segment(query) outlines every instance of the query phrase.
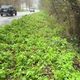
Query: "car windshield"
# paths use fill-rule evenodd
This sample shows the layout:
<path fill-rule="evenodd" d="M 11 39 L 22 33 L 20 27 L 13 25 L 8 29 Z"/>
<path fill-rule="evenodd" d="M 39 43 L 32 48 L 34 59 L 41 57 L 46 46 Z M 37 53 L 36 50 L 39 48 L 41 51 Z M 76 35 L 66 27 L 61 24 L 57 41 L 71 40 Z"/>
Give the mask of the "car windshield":
<path fill-rule="evenodd" d="M 13 7 L 9 7 L 11 9 L 15 9 Z"/>

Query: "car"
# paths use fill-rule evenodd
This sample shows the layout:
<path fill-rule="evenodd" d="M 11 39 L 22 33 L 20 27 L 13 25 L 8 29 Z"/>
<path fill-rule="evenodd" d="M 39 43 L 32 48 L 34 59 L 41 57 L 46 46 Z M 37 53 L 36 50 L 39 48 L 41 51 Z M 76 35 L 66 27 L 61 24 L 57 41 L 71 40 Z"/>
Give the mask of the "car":
<path fill-rule="evenodd" d="M 8 15 L 13 16 L 14 14 L 17 15 L 17 12 L 15 8 L 11 5 L 2 5 L 0 9 L 0 15 L 3 16 L 3 15 L 10 16 Z"/>
<path fill-rule="evenodd" d="M 29 11 L 31 12 L 35 12 L 35 8 L 30 8 Z"/>

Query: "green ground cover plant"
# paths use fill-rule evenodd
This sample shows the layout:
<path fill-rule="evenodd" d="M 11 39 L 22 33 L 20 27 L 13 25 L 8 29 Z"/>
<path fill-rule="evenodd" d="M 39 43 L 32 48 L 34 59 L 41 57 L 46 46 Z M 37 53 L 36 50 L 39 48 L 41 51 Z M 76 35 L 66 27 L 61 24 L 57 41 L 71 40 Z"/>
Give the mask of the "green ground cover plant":
<path fill-rule="evenodd" d="M 52 26 L 56 28 L 52 28 L 53 27 L 49 25 L 48 17 L 49 16 L 42 12 L 40 12 L 27 16 L 25 16 L 18 20 L 14 20 L 10 25 L 6 25 L 6 26 L 0 28 L 0 80 L 80 80 L 80 71 L 75 69 L 73 65 L 73 59 L 75 58 L 76 52 L 73 48 L 71 44 L 68 42 L 66 38 L 62 38 L 58 35 L 59 33 L 56 34 L 56 31 L 54 31 L 58 29 L 55 29 L 60 26 L 56 23 Z"/>

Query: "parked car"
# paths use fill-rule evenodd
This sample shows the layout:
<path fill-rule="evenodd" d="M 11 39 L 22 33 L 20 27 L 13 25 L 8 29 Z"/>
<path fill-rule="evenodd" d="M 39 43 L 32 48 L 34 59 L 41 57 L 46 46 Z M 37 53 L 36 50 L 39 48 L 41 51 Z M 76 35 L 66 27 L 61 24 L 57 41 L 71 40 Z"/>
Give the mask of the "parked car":
<path fill-rule="evenodd" d="M 35 8 L 30 8 L 29 11 L 31 12 L 35 12 Z"/>
<path fill-rule="evenodd" d="M 11 5 L 2 5 L 0 9 L 0 15 L 3 16 L 3 15 L 10 16 L 8 15 L 13 16 L 14 14 L 17 15 L 17 12 L 15 8 Z"/>

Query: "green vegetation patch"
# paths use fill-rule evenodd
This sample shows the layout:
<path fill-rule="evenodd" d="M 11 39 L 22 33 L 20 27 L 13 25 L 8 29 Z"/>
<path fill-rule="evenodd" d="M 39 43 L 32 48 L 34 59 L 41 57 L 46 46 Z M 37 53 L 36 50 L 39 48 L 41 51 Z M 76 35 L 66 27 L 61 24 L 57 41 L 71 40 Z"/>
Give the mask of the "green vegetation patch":
<path fill-rule="evenodd" d="M 63 39 L 56 35 L 55 36 L 56 32 L 49 26 L 49 22 L 47 21 L 48 17 L 47 15 L 41 12 L 42 13 L 38 13 L 27 16 L 25 16 L 22 18 L 18 20 L 14 20 L 10 25 L 6 25 L 5 27 L 0 28 L 0 80 L 80 80 L 80 72 L 74 69 L 73 64 L 73 58 L 74 58 L 76 53 L 73 49 L 70 43 L 68 43 L 66 39 Z M 53 27 L 58 25 L 54 24 Z"/>

